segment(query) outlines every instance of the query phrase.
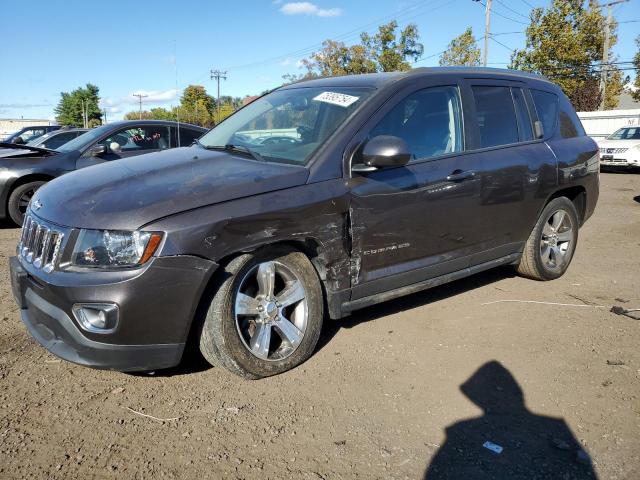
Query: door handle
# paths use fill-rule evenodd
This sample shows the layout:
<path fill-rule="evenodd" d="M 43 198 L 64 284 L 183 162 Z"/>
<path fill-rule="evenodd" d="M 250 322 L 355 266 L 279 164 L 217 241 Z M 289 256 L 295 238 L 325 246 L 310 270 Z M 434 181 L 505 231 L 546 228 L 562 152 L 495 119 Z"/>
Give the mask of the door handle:
<path fill-rule="evenodd" d="M 463 171 L 459 170 L 456 170 L 446 177 L 446 180 L 452 182 L 457 182 L 465 180 L 475 178 L 476 172 L 472 170 Z"/>

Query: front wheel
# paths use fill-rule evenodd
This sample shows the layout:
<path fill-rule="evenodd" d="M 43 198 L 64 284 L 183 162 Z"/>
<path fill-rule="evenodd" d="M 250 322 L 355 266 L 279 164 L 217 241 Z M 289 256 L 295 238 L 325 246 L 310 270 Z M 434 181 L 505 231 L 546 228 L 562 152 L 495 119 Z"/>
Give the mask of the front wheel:
<path fill-rule="evenodd" d="M 241 255 L 229 263 L 225 270 L 226 277 L 216 292 L 208 310 L 200 337 L 200 350 L 207 361 L 213 365 L 220 365 L 243 377 L 254 379 L 282 373 L 302 363 L 313 353 L 319 337 L 323 321 L 323 300 L 321 286 L 313 265 L 305 255 L 296 251 L 280 249 L 268 249 L 252 254 Z"/>
<path fill-rule="evenodd" d="M 9 216 L 17 225 L 21 226 L 23 223 L 27 208 L 34 194 L 40 187 L 47 182 L 42 181 L 33 181 L 16 187 L 9 196 L 7 208 Z"/>
<path fill-rule="evenodd" d="M 518 272 L 526 277 L 538 280 L 550 280 L 558 278 L 565 273 L 573 257 L 577 243 L 579 224 L 578 215 L 574 204 L 567 197 L 558 197 L 549 202 L 541 214 L 526 243 L 520 263 L 517 268 Z"/>

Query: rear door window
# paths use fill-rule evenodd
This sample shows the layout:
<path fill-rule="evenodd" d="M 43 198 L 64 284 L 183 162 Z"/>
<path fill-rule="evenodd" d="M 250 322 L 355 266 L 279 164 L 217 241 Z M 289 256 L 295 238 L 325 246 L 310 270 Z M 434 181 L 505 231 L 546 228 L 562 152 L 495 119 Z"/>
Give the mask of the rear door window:
<path fill-rule="evenodd" d="M 76 132 L 65 132 L 67 133 L 62 133 L 52 136 L 51 139 L 47 140 L 40 145 L 44 148 L 56 149 L 63 145 L 74 138 L 78 135 Z"/>
<path fill-rule="evenodd" d="M 558 96 L 552 93 L 544 91 L 532 89 L 531 92 L 537 115 L 542 124 L 545 138 L 552 135 L 555 131 L 558 114 Z"/>
<path fill-rule="evenodd" d="M 390 111 L 385 115 L 369 134 L 370 138 L 380 135 L 389 135 L 399 137 L 405 140 L 409 147 L 414 159 L 423 159 L 456 152 L 463 151 L 463 137 L 460 100 L 457 86 L 443 86 L 428 88 L 413 93 L 401 101 Z"/>
<path fill-rule="evenodd" d="M 171 127 L 174 133 L 173 137 L 173 143 L 172 147 L 176 147 L 180 146 L 182 147 L 189 146 L 197 139 L 207 132 L 203 132 L 189 128 L 183 127 L 175 128 L 177 127 Z M 175 134 L 176 130 L 179 130 L 180 134 L 180 138 L 178 139 Z"/>
<path fill-rule="evenodd" d="M 506 86 L 483 86 L 477 85 L 472 87 L 476 111 L 476 118 L 479 134 L 480 148 L 484 148 L 512 144 L 519 142 L 518 123 L 510 88 Z"/>

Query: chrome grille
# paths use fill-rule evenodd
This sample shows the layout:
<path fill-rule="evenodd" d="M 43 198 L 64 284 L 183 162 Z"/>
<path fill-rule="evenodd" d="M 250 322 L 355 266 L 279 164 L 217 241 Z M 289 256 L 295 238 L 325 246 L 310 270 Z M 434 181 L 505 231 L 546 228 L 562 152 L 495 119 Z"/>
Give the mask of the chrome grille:
<path fill-rule="evenodd" d="M 62 232 L 51 227 L 43 223 L 29 214 L 24 221 L 20 241 L 18 248 L 19 254 L 26 262 L 33 263 L 34 267 L 41 269 L 47 273 L 51 272 L 57 265 L 62 240 L 64 236 Z"/>

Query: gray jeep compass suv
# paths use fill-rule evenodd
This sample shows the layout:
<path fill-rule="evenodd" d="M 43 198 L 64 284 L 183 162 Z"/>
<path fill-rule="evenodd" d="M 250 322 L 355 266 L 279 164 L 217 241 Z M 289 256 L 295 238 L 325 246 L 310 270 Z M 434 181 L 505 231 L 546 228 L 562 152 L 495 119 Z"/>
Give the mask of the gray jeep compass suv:
<path fill-rule="evenodd" d="M 576 249 L 579 228 L 594 212 L 599 190 L 599 153 L 596 144 L 587 137 L 570 103 L 558 87 L 541 77 L 505 70 L 460 68 L 428 68 L 406 72 L 318 79 L 282 87 L 252 102 L 207 133 L 194 145 L 85 168 L 51 181 L 36 193 L 28 208 L 16 257 L 11 259 L 12 286 L 26 327 L 41 344 L 57 356 L 83 365 L 127 371 L 161 369 L 179 364 L 188 338 L 195 338 L 205 359 L 250 379 L 281 373 L 305 361 L 315 349 L 324 318 L 340 319 L 354 310 L 502 265 L 511 264 L 524 276 L 538 280 L 553 280 L 565 273 Z"/>

